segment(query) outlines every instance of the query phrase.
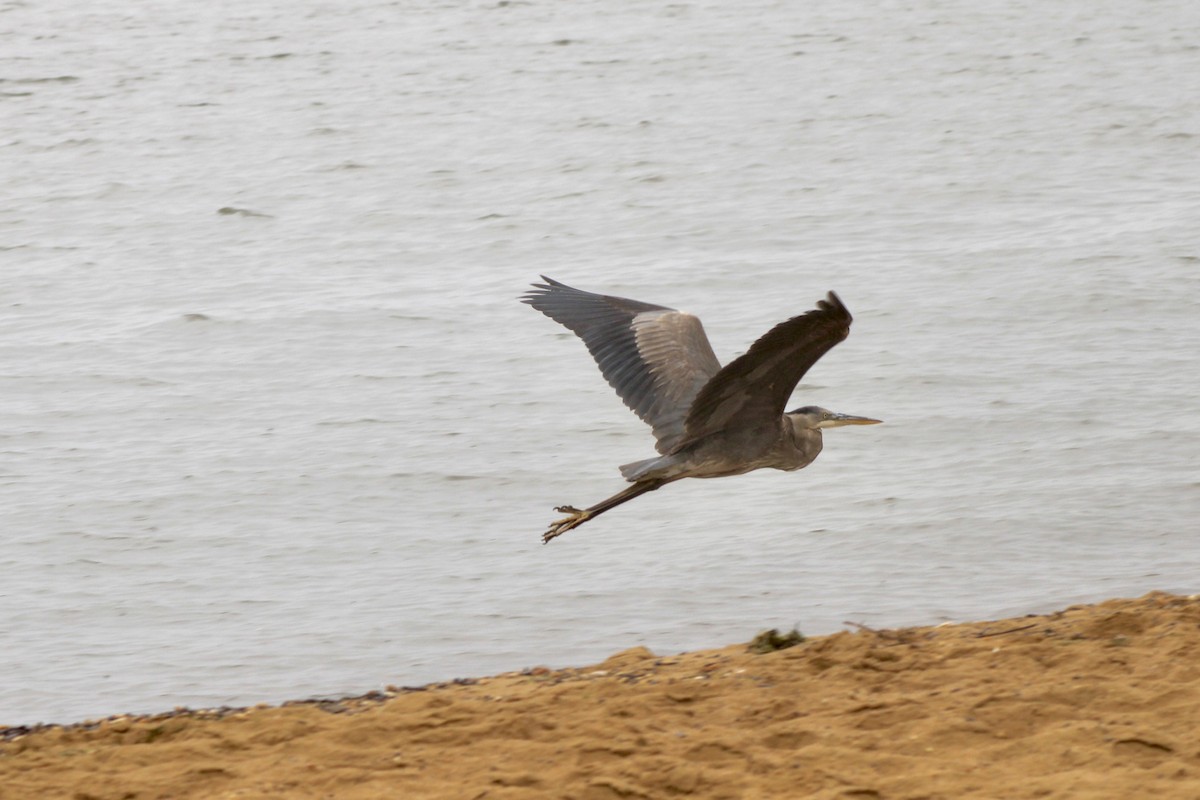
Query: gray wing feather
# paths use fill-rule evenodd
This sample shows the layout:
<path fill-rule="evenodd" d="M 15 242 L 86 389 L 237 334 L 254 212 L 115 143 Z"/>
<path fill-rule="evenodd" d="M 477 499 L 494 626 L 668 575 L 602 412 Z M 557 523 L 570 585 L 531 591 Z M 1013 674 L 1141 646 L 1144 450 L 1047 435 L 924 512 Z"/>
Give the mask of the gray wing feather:
<path fill-rule="evenodd" d="M 683 437 L 685 420 L 694 399 L 708 381 L 721 370 L 698 317 L 668 307 L 582 291 L 543 276 L 544 284 L 533 284 L 534 288 L 520 299 L 581 337 L 605 378 L 629 408 L 652 427 L 660 454 L 669 452 Z"/>
<path fill-rule="evenodd" d="M 690 442 L 719 431 L 774 423 L 784 413 L 786 404 L 795 387 L 807 371 L 830 349 L 848 336 L 852 317 L 836 293 L 830 292 L 824 300 L 818 301 L 816 309 L 778 324 L 755 342 L 747 352 L 721 369 L 698 393 L 685 421 L 684 441 Z"/>

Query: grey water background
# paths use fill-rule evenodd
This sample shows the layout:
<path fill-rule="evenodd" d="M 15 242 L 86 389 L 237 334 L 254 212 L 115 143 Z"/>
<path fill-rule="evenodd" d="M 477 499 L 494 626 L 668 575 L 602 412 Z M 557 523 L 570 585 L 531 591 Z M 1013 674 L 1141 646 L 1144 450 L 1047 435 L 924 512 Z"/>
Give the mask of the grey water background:
<path fill-rule="evenodd" d="M 1155 590 L 1200 592 L 1200 157 L 1200 11 L 1193 2 L 670 2 L 138 3 L 117 7 L 49 1 L 0 7 L 0 724 L 354 693 L 544 664 L 581 666 L 636 644 L 664 653 L 745 640 L 767 626 L 831 633 L 848 621 L 887 627 L 1017 614 Z M 674 484 L 542 547 L 539 538 L 557 503 L 590 504 L 621 488 L 616 465 L 652 454 L 649 430 L 619 404 L 577 340 L 514 299 L 541 272 L 582 287 L 681 307 L 700 315 L 723 361 L 834 288 L 857 316 L 853 334 L 810 372 L 793 401 L 883 418 L 887 425 L 829 432 L 823 456 L 805 471 Z"/>

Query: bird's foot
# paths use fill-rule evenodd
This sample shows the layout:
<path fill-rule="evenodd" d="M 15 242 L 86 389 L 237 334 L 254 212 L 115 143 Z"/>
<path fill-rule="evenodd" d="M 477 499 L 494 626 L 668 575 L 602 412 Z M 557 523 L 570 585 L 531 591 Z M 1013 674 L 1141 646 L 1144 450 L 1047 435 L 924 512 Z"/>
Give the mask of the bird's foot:
<path fill-rule="evenodd" d="M 586 510 L 582 510 L 568 505 L 554 508 L 557 512 L 567 514 L 564 518 L 551 523 L 548 529 L 543 535 L 543 544 L 547 543 L 553 539 L 587 521 L 592 515 Z"/>

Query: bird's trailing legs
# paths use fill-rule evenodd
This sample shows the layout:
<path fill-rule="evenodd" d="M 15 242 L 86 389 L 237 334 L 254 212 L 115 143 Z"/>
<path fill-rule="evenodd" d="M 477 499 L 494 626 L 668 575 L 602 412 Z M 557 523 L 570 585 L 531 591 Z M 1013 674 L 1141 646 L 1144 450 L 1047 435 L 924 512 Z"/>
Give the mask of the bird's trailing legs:
<path fill-rule="evenodd" d="M 558 536 L 576 527 L 606 511 L 647 492 L 655 490 L 669 481 L 659 478 L 655 478 L 637 482 L 618 493 L 592 506 L 582 510 L 568 505 L 556 507 L 557 512 L 567 514 L 564 518 L 551 523 L 548 529 L 543 535 L 543 543 L 547 543 Z"/>

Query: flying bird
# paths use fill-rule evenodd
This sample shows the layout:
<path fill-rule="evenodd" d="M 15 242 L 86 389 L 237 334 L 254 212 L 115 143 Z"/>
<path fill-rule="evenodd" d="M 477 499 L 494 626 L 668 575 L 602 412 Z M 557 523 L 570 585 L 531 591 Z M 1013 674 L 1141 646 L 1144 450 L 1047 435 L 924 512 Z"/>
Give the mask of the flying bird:
<path fill-rule="evenodd" d="M 797 471 L 814 461 L 822 449 L 822 429 L 844 426 L 877 424 L 881 420 L 832 412 L 812 405 L 785 412 L 786 403 L 801 378 L 826 352 L 848 336 L 852 317 L 838 296 L 831 291 L 812 310 L 777 324 L 740 356 L 722 368 L 697 317 L 669 307 L 582 291 L 542 275 L 543 283 L 537 284 L 520 299 L 573 332 L 583 341 L 605 378 L 625 404 L 653 429 L 658 456 L 620 466 L 620 473 L 631 486 L 584 510 L 566 504 L 554 510 L 567 516 L 552 523 L 542 537 L 545 543 L 623 503 L 682 478 L 710 478 L 736 475 L 762 468 Z"/>

